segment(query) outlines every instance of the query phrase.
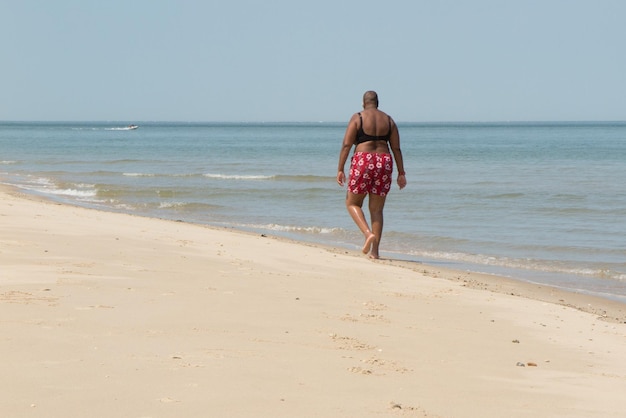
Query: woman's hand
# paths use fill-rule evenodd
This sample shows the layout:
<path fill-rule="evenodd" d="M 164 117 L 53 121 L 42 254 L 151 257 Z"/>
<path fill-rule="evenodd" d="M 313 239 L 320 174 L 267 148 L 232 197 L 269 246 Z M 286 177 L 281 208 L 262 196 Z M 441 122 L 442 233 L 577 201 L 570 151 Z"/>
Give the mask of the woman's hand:
<path fill-rule="evenodd" d="M 399 174 L 397 178 L 397 183 L 400 189 L 402 189 L 406 186 L 407 182 L 406 177 L 404 173 L 400 174 Z"/>
<path fill-rule="evenodd" d="M 345 173 L 342 171 L 338 171 L 337 177 L 336 179 L 338 184 L 342 187 L 344 186 L 345 182 Z"/>

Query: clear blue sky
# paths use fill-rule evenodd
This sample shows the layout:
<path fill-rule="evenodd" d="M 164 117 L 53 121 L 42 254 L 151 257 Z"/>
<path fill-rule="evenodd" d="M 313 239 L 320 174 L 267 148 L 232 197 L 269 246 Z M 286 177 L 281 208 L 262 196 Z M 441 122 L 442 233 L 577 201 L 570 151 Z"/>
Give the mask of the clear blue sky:
<path fill-rule="evenodd" d="M 626 23 L 626 0 L 427 0 L 377 1 L 363 0 L 267 0 L 261 1 L 225 0 L 0 0 L 0 120 L 230 121 L 345 121 L 360 108 L 362 92 L 371 88 L 379 92 L 381 108 L 402 121 L 626 120 Z"/>

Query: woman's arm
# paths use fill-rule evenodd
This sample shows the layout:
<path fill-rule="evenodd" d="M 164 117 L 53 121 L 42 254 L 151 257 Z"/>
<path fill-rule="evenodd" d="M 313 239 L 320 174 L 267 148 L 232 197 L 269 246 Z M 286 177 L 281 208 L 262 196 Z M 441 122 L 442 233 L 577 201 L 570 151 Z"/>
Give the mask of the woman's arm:
<path fill-rule="evenodd" d="M 343 187 L 345 180 L 345 173 L 344 168 L 350 152 L 350 150 L 354 144 L 356 137 L 357 129 L 358 131 L 357 125 L 358 115 L 354 114 L 350 120 L 346 129 L 343 140 L 339 155 L 338 169 L 337 176 L 337 183 Z"/>
<path fill-rule="evenodd" d="M 396 165 L 398 172 L 397 183 L 401 190 L 406 186 L 407 183 L 404 168 L 403 157 L 400 145 L 400 138 L 397 126 L 393 120 L 392 123 L 392 130 L 389 142 L 390 146 Z"/>

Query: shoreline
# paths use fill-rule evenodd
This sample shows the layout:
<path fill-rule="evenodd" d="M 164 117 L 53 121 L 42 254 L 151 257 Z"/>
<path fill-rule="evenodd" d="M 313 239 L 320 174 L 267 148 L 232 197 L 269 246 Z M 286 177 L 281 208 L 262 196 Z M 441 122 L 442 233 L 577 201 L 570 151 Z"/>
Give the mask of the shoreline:
<path fill-rule="evenodd" d="M 0 410 L 11 416 L 204 416 L 208 411 L 217 416 L 307 416 L 531 417 L 536 416 L 615 417 L 623 414 L 626 373 L 626 309 L 619 302 L 489 275 L 450 270 L 414 262 L 391 259 L 370 260 L 356 251 L 235 230 L 91 209 L 52 202 L 0 184 L 0 220 L 3 232 L 0 243 L 0 324 L 3 383 Z"/>
<path fill-rule="evenodd" d="M 483 272 L 466 269 L 443 267 L 424 261 L 389 257 L 384 250 L 380 260 L 368 260 L 374 262 L 382 262 L 416 271 L 431 277 L 463 282 L 466 286 L 498 293 L 503 293 L 572 307 L 582 311 L 595 314 L 610 321 L 620 323 L 626 323 L 626 303 L 618 296 L 614 297 L 597 295 L 591 291 L 570 289 L 499 274 Z M 16 187 L 6 184 L 0 184 L 0 193 L 9 193 L 28 200 L 108 213 L 113 213 L 167 222 L 178 222 L 205 228 L 252 235 L 266 235 L 275 239 L 296 244 L 326 249 L 331 252 L 347 254 L 359 258 L 364 258 L 361 252 L 356 249 L 351 249 L 309 240 L 304 241 L 280 235 L 232 226 L 223 226 L 196 223 L 180 220 L 154 217 L 138 214 L 131 214 L 121 211 L 108 210 L 78 205 L 23 191 Z"/>
<path fill-rule="evenodd" d="M 332 253 L 342 254 L 361 259 L 365 262 L 379 263 L 410 270 L 428 277 L 462 283 L 465 287 L 514 296 L 570 307 L 584 312 L 596 315 L 606 321 L 626 324 L 626 303 L 616 300 L 595 295 L 537 283 L 500 275 L 437 266 L 423 262 L 404 259 L 398 259 L 382 256 L 377 260 L 370 259 L 357 249 L 352 250 L 341 247 L 306 241 L 297 240 L 275 235 L 262 234 L 274 239 L 298 245 L 324 249 Z M 207 225 L 209 229 L 223 230 L 252 235 L 259 235 L 259 233 L 224 227 L 223 228 Z M 174 222 L 183 222 L 191 225 L 206 226 L 181 221 Z"/>

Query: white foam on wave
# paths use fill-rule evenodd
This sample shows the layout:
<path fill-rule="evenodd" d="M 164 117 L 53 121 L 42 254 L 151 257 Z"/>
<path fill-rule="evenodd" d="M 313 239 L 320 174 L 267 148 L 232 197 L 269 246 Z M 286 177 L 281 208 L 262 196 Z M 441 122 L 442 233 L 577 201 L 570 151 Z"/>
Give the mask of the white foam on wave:
<path fill-rule="evenodd" d="M 178 208 L 187 206 L 187 203 L 183 202 L 161 202 L 159 205 L 159 209 L 167 209 Z"/>
<path fill-rule="evenodd" d="M 51 179 L 44 177 L 38 177 L 29 180 L 28 184 L 20 184 L 18 187 L 38 193 L 59 196 L 74 198 L 80 200 L 90 200 L 96 197 L 97 191 L 93 184 L 87 184 L 83 183 L 74 185 L 77 187 L 59 188 Z"/>
<path fill-rule="evenodd" d="M 271 175 L 234 175 L 216 174 L 212 174 L 208 173 L 203 175 L 205 177 L 217 179 L 236 180 L 267 180 L 275 178 L 275 176 Z"/>
<path fill-rule="evenodd" d="M 313 234 L 330 234 L 341 230 L 341 228 L 333 228 L 312 226 L 306 227 L 300 226 L 296 226 L 273 224 L 268 224 L 264 225 L 245 225 L 248 227 L 258 229 L 263 229 L 276 231 L 283 232 L 291 232 Z"/>
<path fill-rule="evenodd" d="M 7 160 L 3 160 L 5 161 L 0 161 L 0 164 L 5 165 L 16 164 L 17 162 L 18 161 Z"/>
<path fill-rule="evenodd" d="M 129 172 L 125 172 L 121 175 L 128 177 L 164 177 L 185 178 L 199 176 L 199 174 L 193 173 L 180 173 L 176 174 L 152 173 Z"/>
<path fill-rule="evenodd" d="M 79 198 L 88 198 L 95 197 L 97 193 L 96 190 L 81 190 L 70 188 L 68 189 L 64 189 L 48 190 L 48 193 L 65 196 Z"/>
<path fill-rule="evenodd" d="M 31 180 L 31 181 L 33 184 L 47 187 L 54 187 L 54 184 L 51 179 L 44 177 L 39 177 L 37 178 Z"/>
<path fill-rule="evenodd" d="M 626 274 L 605 268 L 573 267 L 568 264 L 528 258 L 522 259 L 518 259 L 507 257 L 498 257 L 481 254 L 473 254 L 457 252 L 433 251 L 410 251 L 410 255 L 439 260 L 445 260 L 470 264 L 503 268 L 510 269 L 542 272 L 547 273 L 566 274 L 604 279 L 618 280 L 622 281 L 626 280 Z"/>
<path fill-rule="evenodd" d="M 123 176 L 132 177 L 154 177 L 157 175 L 150 173 L 138 173 L 126 172 L 128 173 L 123 173 Z"/>
<path fill-rule="evenodd" d="M 19 185 L 20 188 L 34 192 L 44 194 L 59 196 L 69 197 L 74 198 L 80 200 L 90 200 L 96 197 L 97 193 L 96 190 L 81 190 L 72 188 L 64 189 L 57 189 L 43 186 L 31 185 Z"/>

